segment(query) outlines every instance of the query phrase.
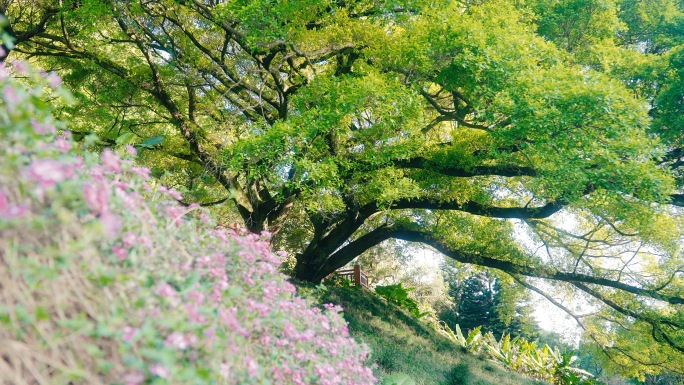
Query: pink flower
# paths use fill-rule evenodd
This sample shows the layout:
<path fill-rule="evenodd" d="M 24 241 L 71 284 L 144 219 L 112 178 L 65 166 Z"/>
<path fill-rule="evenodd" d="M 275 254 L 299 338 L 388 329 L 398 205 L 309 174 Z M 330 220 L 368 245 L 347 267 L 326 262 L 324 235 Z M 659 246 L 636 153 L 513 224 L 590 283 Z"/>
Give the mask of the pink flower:
<path fill-rule="evenodd" d="M 119 245 L 115 245 L 117 246 L 112 247 L 112 252 L 120 258 L 118 259 L 122 261 L 125 260 L 128 254 L 128 251 L 123 247 Z"/>
<path fill-rule="evenodd" d="M 29 212 L 29 207 L 22 205 L 11 205 L 5 210 L 0 210 L 0 218 L 5 219 L 10 219 L 17 218 L 21 217 L 25 215 Z"/>
<path fill-rule="evenodd" d="M 219 316 L 224 324 L 229 328 L 241 335 L 245 337 L 249 337 L 251 333 L 247 329 L 240 325 L 240 323 L 237 317 L 237 309 L 234 307 L 224 310 L 219 310 Z"/>
<path fill-rule="evenodd" d="M 147 247 L 151 247 L 152 245 L 152 241 L 150 237 L 146 235 L 142 234 L 144 235 L 140 235 L 139 240 L 141 245 Z"/>
<path fill-rule="evenodd" d="M 182 218 L 186 213 L 186 209 L 180 206 L 172 205 L 170 205 L 166 207 L 166 209 L 167 215 L 171 218 L 173 218 L 173 223 L 179 226 L 182 222 Z"/>
<path fill-rule="evenodd" d="M 288 257 L 288 255 L 286 251 L 284 251 L 280 250 L 275 253 L 282 261 L 286 260 Z"/>
<path fill-rule="evenodd" d="M 114 181 L 114 184 L 117 189 L 124 192 L 128 189 L 130 188 L 130 184 L 127 182 L 122 181 L 118 180 L 119 181 Z"/>
<path fill-rule="evenodd" d="M 31 126 L 34 131 L 35 132 L 40 135 L 52 134 L 56 133 L 56 129 L 54 125 L 50 124 L 51 123 L 40 122 L 34 119 L 31 122 Z"/>
<path fill-rule="evenodd" d="M 165 345 L 173 347 L 177 349 L 182 350 L 187 349 L 190 345 L 190 341 L 181 333 L 175 332 L 168 336 L 165 342 Z"/>
<path fill-rule="evenodd" d="M 225 363 L 224 363 L 220 365 L 220 370 L 219 374 L 222 375 L 220 376 L 226 379 L 229 377 L 231 368 L 229 364 Z"/>
<path fill-rule="evenodd" d="M 85 164 L 82 156 L 78 155 L 76 156 L 75 157 L 75 161 L 73 164 L 74 168 L 77 170 L 82 170 L 85 166 Z"/>
<path fill-rule="evenodd" d="M 199 324 L 203 324 L 207 322 L 206 317 L 200 313 L 200 309 L 198 305 L 194 304 L 186 304 L 185 306 L 187 313 L 187 318 L 190 323 Z"/>
<path fill-rule="evenodd" d="M 89 183 L 83 186 L 83 191 L 85 200 L 89 207 L 91 211 L 100 214 L 109 211 L 109 191 L 103 183 L 92 184 L 94 183 Z"/>
<path fill-rule="evenodd" d="M 146 376 L 142 373 L 138 371 L 133 371 L 135 372 L 129 372 L 125 374 L 123 379 L 125 385 L 138 385 L 144 381 Z"/>
<path fill-rule="evenodd" d="M 166 298 L 176 298 L 177 294 L 177 292 L 172 286 L 165 282 L 158 286 L 156 291 L 157 295 L 159 295 Z"/>
<path fill-rule="evenodd" d="M 12 63 L 14 67 L 19 73 L 25 73 L 29 70 L 28 69 L 26 62 L 22 60 L 16 60 Z"/>
<path fill-rule="evenodd" d="M 104 175 L 106 171 L 106 169 L 102 166 L 98 165 L 94 165 L 94 166 L 89 167 L 88 172 L 91 177 L 95 180 L 100 181 L 104 181 Z"/>
<path fill-rule="evenodd" d="M 135 156 L 137 155 L 137 151 L 134 146 L 130 145 L 126 145 L 126 150 L 130 156 Z"/>
<path fill-rule="evenodd" d="M 130 247 L 135 244 L 137 243 L 137 236 L 132 232 L 127 232 L 123 234 L 122 238 L 124 245 L 124 247 Z"/>
<path fill-rule="evenodd" d="M 324 307 L 329 310 L 335 312 L 342 312 L 343 310 L 344 309 L 340 306 L 335 304 L 330 303 L 326 303 L 325 305 L 324 303 Z"/>
<path fill-rule="evenodd" d="M 9 208 L 9 200 L 5 192 L 1 189 L 0 190 L 0 212 L 2 212 Z"/>
<path fill-rule="evenodd" d="M 105 148 L 101 155 L 101 160 L 104 167 L 106 171 L 113 172 L 117 173 L 121 171 L 121 160 L 118 155 L 108 148 Z"/>
<path fill-rule="evenodd" d="M 207 328 L 204 332 L 204 335 L 210 343 L 214 342 L 216 339 L 216 329 L 213 327 L 209 327 L 211 328 Z"/>
<path fill-rule="evenodd" d="M 176 200 L 182 200 L 182 197 L 181 193 L 174 189 L 169 189 L 164 186 L 159 186 L 159 191 Z"/>
<path fill-rule="evenodd" d="M 151 172 L 151 170 L 145 167 L 138 167 L 136 166 L 131 168 L 131 172 L 141 177 L 145 180 L 149 180 Z"/>
<path fill-rule="evenodd" d="M 201 305 L 204 304 L 205 300 L 205 295 L 201 291 L 195 290 L 191 290 L 186 296 L 186 300 L 187 300 L 195 304 Z"/>
<path fill-rule="evenodd" d="M 64 153 L 68 152 L 71 148 L 72 146 L 70 141 L 64 136 L 59 136 L 53 143 L 53 144 L 60 152 Z"/>
<path fill-rule="evenodd" d="M 159 364 L 154 364 L 156 365 L 151 365 L 149 368 L 150 373 L 159 377 L 163 378 L 167 378 L 169 374 L 169 370 L 164 366 Z"/>
<path fill-rule="evenodd" d="M 53 187 L 58 183 L 72 176 L 73 174 L 73 169 L 68 165 L 63 164 L 58 161 L 51 159 L 39 159 L 32 162 L 29 166 L 26 172 L 26 177 L 37 182 L 41 188 L 49 188 Z"/>
<path fill-rule="evenodd" d="M 19 105 L 20 101 L 21 103 L 21 98 L 12 87 L 8 86 L 6 86 L 3 90 L 3 98 L 7 104 L 7 107 L 12 109 Z"/>
<path fill-rule="evenodd" d="M 20 205 L 16 205 L 9 202 L 7 195 L 4 191 L 0 189 L 0 219 L 11 219 L 19 217 L 25 215 L 29 211 L 27 206 Z"/>
<path fill-rule="evenodd" d="M 102 224 L 104 231 L 105 235 L 110 239 L 116 238 L 120 232 L 122 228 L 122 224 L 120 218 L 114 214 L 108 211 L 104 211 L 100 216 L 100 220 Z"/>
<path fill-rule="evenodd" d="M 250 376 L 253 377 L 257 375 L 258 365 L 256 361 L 252 358 L 248 356 L 245 360 L 246 367 Z"/>
<path fill-rule="evenodd" d="M 56 89 L 62 85 L 62 79 L 55 72 L 51 72 L 47 75 L 46 80 L 47 80 L 49 85 L 52 89 Z"/>
<path fill-rule="evenodd" d="M 249 309 L 253 311 L 258 312 L 260 316 L 264 317 L 269 314 L 271 310 L 270 306 L 266 305 L 266 304 L 255 301 L 251 299 L 248 299 L 246 304 Z"/>
<path fill-rule="evenodd" d="M 130 343 L 132 340 L 135 334 L 137 333 L 138 329 L 130 326 L 125 326 L 123 329 L 122 338 L 124 342 Z"/>

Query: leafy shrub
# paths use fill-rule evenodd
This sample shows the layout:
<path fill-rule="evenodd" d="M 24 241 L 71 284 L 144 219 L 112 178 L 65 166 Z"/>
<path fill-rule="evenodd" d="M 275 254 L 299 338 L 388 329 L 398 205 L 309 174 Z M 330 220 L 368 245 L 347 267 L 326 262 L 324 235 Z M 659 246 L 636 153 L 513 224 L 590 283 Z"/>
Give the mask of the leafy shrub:
<path fill-rule="evenodd" d="M 138 384 L 370 384 L 376 382 L 369 367 L 363 365 L 368 350 L 350 338 L 338 306 L 328 305 L 322 310 L 295 296 L 295 288 L 276 270 L 282 258 L 269 251 L 268 234 L 243 236 L 218 228 L 200 207 L 178 205 L 179 193 L 149 181 L 149 170 L 133 164 L 134 147 L 103 151 L 101 155 L 78 149 L 63 126 L 52 118 L 46 99 L 65 94 L 56 75 L 36 72 L 21 62 L 14 67 L 28 79 L 29 87 L 21 87 L 0 64 L 0 164 L 0 356 L 0 383 L 31 384 L 37 383 Z"/>
<path fill-rule="evenodd" d="M 439 332 L 454 342 L 464 350 L 477 354 L 484 358 L 485 355 L 509 369 L 531 377 L 551 381 L 557 385 L 587 385 L 598 384 L 591 374 L 578 368 L 571 366 L 576 358 L 571 351 L 560 351 L 556 348 L 550 348 L 547 344 L 542 348 L 537 347 L 536 342 L 532 342 L 520 337 L 513 338 L 509 335 L 503 335 L 498 341 L 491 332 L 482 335 L 479 327 L 471 331 L 466 338 L 462 333 L 460 327 L 456 324 L 456 332 L 452 331 L 444 322 L 434 324 Z"/>
<path fill-rule="evenodd" d="M 380 286 L 376 286 L 375 292 L 387 300 L 387 301 L 405 309 L 415 317 L 420 318 L 428 314 L 429 313 L 421 313 L 416 302 L 412 299 L 408 297 L 408 293 L 414 289 L 410 288 L 404 288 L 401 283 L 396 285 Z"/>

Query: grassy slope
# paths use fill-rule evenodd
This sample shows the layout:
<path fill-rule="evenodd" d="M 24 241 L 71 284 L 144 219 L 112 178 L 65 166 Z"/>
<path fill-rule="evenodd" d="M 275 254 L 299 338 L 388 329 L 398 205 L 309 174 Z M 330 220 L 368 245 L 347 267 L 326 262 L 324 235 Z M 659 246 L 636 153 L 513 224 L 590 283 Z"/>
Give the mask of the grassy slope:
<path fill-rule="evenodd" d="M 519 376 L 484 358 L 465 353 L 458 347 L 432 329 L 395 306 L 388 304 L 380 298 L 365 290 L 338 288 L 328 288 L 324 292 L 313 288 L 300 286 L 300 294 L 312 297 L 318 302 L 339 304 L 345 308 L 344 317 L 349 323 L 350 332 L 354 338 L 369 345 L 371 349 L 371 358 L 378 366 L 377 374 L 381 378 L 393 373 L 406 373 L 419 385 L 540 385 L 544 383 Z"/>

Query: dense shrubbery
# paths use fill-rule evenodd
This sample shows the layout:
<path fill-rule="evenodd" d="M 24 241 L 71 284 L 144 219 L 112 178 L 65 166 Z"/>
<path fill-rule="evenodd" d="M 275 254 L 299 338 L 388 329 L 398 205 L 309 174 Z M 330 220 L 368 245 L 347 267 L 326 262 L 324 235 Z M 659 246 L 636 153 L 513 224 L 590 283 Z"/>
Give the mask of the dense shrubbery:
<path fill-rule="evenodd" d="M 363 365 L 368 350 L 352 341 L 338 307 L 330 305 L 324 311 L 295 296 L 295 288 L 276 270 L 281 258 L 269 252 L 267 236 L 242 236 L 216 227 L 209 216 L 196 206 L 184 207 L 175 202 L 180 193 L 154 184 L 149 178 L 149 170 L 135 166 L 131 159 L 136 149 L 105 150 L 101 155 L 82 150 L 78 156 L 67 130 L 51 118 L 49 105 L 42 101 L 63 93 L 57 75 L 36 72 L 19 62 L 15 68 L 27 77 L 30 88 L 22 88 L 0 65 L 0 142 L 0 304 L 0 383 L 31 384 L 35 383 L 142 384 L 182 383 L 187 384 L 369 384 L 375 381 L 370 369 Z"/>

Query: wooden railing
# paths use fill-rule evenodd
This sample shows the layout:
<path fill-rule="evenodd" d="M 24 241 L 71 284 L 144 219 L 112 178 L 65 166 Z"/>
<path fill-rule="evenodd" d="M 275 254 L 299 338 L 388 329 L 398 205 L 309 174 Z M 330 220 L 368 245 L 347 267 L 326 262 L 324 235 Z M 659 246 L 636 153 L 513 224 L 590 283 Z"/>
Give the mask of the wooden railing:
<path fill-rule="evenodd" d="M 368 288 L 368 277 L 366 273 L 362 271 L 360 265 L 356 265 L 351 269 L 338 270 L 335 272 L 340 278 L 345 278 L 352 282 L 356 286 L 362 287 L 364 288 Z"/>

